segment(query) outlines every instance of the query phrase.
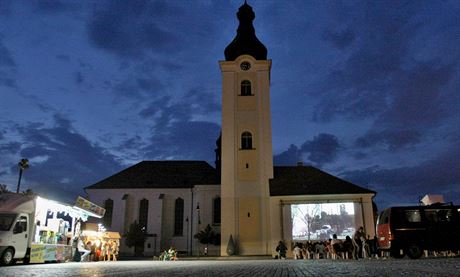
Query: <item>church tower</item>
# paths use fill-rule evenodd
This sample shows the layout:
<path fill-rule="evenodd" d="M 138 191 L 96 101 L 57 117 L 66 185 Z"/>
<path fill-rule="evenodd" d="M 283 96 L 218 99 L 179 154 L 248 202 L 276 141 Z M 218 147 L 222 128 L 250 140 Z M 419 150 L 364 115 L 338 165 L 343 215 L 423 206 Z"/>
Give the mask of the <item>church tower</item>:
<path fill-rule="evenodd" d="M 236 37 L 225 49 L 225 61 L 219 61 L 222 75 L 222 134 L 221 183 L 222 212 L 221 227 L 221 255 L 227 255 L 227 246 L 231 235 L 235 243 L 236 253 L 240 255 L 271 255 L 270 242 L 269 189 L 269 179 L 273 177 L 273 164 L 270 107 L 270 78 L 271 60 L 267 60 L 267 48 L 257 39 L 252 22 L 256 17 L 252 9 L 246 2 L 238 9 L 237 16 L 239 22 Z"/>

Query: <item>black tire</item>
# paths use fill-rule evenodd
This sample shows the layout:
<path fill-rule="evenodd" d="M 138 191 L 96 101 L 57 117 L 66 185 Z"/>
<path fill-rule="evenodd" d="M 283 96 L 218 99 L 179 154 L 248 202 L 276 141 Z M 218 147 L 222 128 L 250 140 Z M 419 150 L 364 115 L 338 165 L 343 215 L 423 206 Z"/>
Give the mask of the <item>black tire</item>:
<path fill-rule="evenodd" d="M 28 248 L 26 252 L 25 258 L 23 260 L 23 264 L 29 264 L 30 262 L 30 250 L 32 249 Z"/>
<path fill-rule="evenodd" d="M 401 253 L 400 249 L 391 249 L 390 252 L 391 257 L 398 259 L 400 259 L 404 257 L 405 256 L 405 252 Z"/>
<path fill-rule="evenodd" d="M 406 251 L 409 258 L 414 259 L 416 259 L 420 258 L 423 254 L 423 249 L 418 245 L 417 244 L 413 244 L 408 247 Z"/>
<path fill-rule="evenodd" d="M 0 264 L 3 265 L 7 266 L 11 265 L 15 263 L 14 256 L 14 250 L 11 248 L 7 248 L 2 254 L 0 260 Z"/>

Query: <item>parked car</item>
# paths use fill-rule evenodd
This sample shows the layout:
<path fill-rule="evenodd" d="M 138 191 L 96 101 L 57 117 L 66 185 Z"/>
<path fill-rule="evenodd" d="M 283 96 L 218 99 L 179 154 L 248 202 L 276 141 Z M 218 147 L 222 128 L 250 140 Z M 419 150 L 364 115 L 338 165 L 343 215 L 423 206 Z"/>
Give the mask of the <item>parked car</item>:
<path fill-rule="evenodd" d="M 323 240 L 331 238 L 333 232 L 332 229 L 331 225 L 323 225 L 320 230 L 320 239 Z"/>
<path fill-rule="evenodd" d="M 460 250 L 460 218 L 459 214 L 460 210 L 460 206 L 449 204 L 435 204 L 426 206 L 391 207 L 381 212 L 377 221 L 377 233 L 380 250 L 389 251 L 394 258 L 403 258 L 406 254 L 413 259 L 420 258 L 425 250 L 439 251 L 448 250 Z"/>

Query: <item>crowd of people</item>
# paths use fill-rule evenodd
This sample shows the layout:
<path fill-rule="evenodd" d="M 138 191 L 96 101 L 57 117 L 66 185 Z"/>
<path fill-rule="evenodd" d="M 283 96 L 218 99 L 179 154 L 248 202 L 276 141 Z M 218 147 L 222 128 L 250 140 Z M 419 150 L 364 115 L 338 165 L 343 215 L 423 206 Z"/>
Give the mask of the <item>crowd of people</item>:
<path fill-rule="evenodd" d="M 364 228 L 360 227 L 355 233 L 353 237 L 347 236 L 344 240 L 338 239 L 336 234 L 333 235 L 333 238 L 325 241 L 318 241 L 296 242 L 293 247 L 293 255 L 294 259 L 353 259 L 379 257 L 378 244 L 377 237 L 371 238 L 364 233 Z M 287 248 L 281 240 L 275 250 L 278 254 L 275 258 L 285 259 L 286 257 Z"/>
<path fill-rule="evenodd" d="M 160 261 L 177 261 L 177 252 L 175 248 L 174 247 L 170 247 L 169 249 L 162 252 L 159 258 Z"/>
<path fill-rule="evenodd" d="M 80 262 L 99 261 L 116 261 L 118 255 L 119 249 L 119 245 L 118 241 L 114 240 L 110 240 L 98 241 L 94 242 L 88 239 L 84 236 L 76 237 L 77 251 L 80 255 Z"/>

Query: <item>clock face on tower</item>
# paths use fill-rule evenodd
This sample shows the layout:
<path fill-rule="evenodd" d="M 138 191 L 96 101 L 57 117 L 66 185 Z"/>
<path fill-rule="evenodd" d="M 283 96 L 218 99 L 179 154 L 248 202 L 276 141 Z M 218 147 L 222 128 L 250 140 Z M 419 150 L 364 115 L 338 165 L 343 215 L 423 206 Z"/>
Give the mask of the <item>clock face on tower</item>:
<path fill-rule="evenodd" d="M 251 64 L 249 62 L 245 61 L 240 64 L 240 68 L 244 71 L 246 71 L 250 69 L 251 68 Z"/>

